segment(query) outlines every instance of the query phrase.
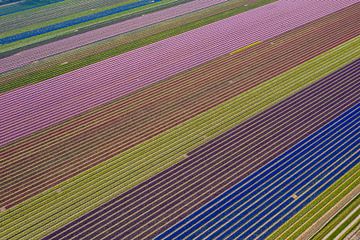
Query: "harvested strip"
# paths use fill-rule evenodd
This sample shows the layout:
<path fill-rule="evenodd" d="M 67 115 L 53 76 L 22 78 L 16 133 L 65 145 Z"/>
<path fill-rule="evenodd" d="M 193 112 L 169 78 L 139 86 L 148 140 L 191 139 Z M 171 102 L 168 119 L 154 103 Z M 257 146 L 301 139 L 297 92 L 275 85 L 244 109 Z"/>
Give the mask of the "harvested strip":
<path fill-rule="evenodd" d="M 344 7 L 351 4 L 352 0 L 337 2 L 333 4 L 319 0 L 315 4 L 320 4 L 320 12 L 314 5 L 313 1 L 280 1 L 265 6 L 200 28 L 121 55 L 46 81 L 19 89 L 0 95 L 0 105 L 2 112 L 0 123 L 2 128 L 0 145 L 4 145 L 16 139 L 30 134 L 105 103 L 130 93 L 143 87 L 205 62 L 224 53 L 234 50 L 258 40 L 264 40 Z M 234 30 L 228 27 L 234 25 L 243 26 Z M 244 31 L 249 31 L 247 36 L 242 35 Z M 289 22 L 285 25 L 279 23 L 284 21 Z M 275 11 L 267 11 L 269 6 Z M 212 34 L 213 38 L 208 38 L 208 34 Z M 33 101 L 28 101 L 29 97 Z"/>
<path fill-rule="evenodd" d="M 280 37 L 273 42 L 284 42 L 278 45 L 274 44 L 259 45 L 259 55 L 247 54 L 232 56 L 227 56 L 210 65 L 204 65 L 204 69 L 212 69 L 208 76 L 203 74 L 203 67 L 158 85 L 160 93 L 154 89 L 138 93 L 143 96 L 153 97 L 152 101 L 145 103 L 141 101 L 130 104 L 129 99 L 125 99 L 119 103 L 108 106 L 110 118 L 100 109 L 82 119 L 77 126 L 72 122 L 60 128 L 19 143 L 3 150 L 3 169 L 1 173 L 7 179 L 0 179 L 5 193 L 12 192 L 1 196 L 1 202 L 9 207 L 51 186 L 119 153 L 192 117 L 276 75 L 300 63 L 337 44 L 327 45 L 322 41 L 327 41 L 326 35 L 333 41 L 337 39 L 336 35 L 332 35 L 324 28 L 324 37 L 318 38 L 323 35 L 318 31 L 305 34 L 300 31 L 287 41 Z M 302 41 L 308 37 L 316 41 L 312 44 L 299 45 L 296 41 Z M 177 91 L 164 91 L 160 89 L 176 89 L 172 83 L 177 83 Z M 260 74 L 262 68 L 268 68 L 273 70 Z M 131 99 L 143 100 L 138 94 Z M 261 68 L 252 66 L 255 61 Z M 155 101 L 159 106 L 149 105 Z M 339 23 L 348 25 L 346 20 L 344 24 L 339 18 Z M 233 79 L 233 83 L 229 85 L 229 79 Z M 83 129 L 80 133 L 75 127 Z M 346 29 L 345 25 L 339 29 Z M 295 52 L 297 57 L 292 57 Z M 122 107 L 127 105 L 129 109 Z M 342 34 L 338 29 L 337 33 Z M 228 76 L 222 73 L 227 72 Z M 353 33 L 351 27 L 349 31 Z M 306 46 L 311 46 L 312 50 Z M 167 118 L 163 118 L 165 114 Z"/>
<path fill-rule="evenodd" d="M 359 237 L 358 230 L 359 232 L 360 220 L 360 205 L 358 205 L 356 209 L 349 213 L 349 215 L 340 222 L 335 231 L 329 233 L 326 237 L 327 238 L 338 240 L 342 240 L 346 238 L 348 239 L 353 237 L 355 239 L 359 239 L 356 235 L 356 233 Z M 353 232 L 355 229 L 355 233 Z"/>
<path fill-rule="evenodd" d="M 289 218 L 302 208 L 311 199 L 317 196 L 335 181 L 341 177 L 359 162 L 359 142 L 355 140 L 360 136 L 360 103 L 347 110 L 338 117 L 295 145 L 290 149 L 219 196 L 177 224 L 158 236 L 156 239 L 183 239 L 188 238 L 213 239 L 217 237 L 233 239 L 237 238 L 242 239 L 264 239 L 285 218 Z"/>
<path fill-rule="evenodd" d="M 162 21 L 204 8 L 226 1 L 227 0 L 212 0 L 208 1 L 200 0 L 197 0 L 174 7 L 159 11 L 108 26 L 74 36 L 61 40 L 30 49 L 0 60 L 1 68 L 1 72 L 7 71 L 46 57 L 57 54 L 98 41 L 134 30 L 140 28 Z"/>
<path fill-rule="evenodd" d="M 360 193 L 358 190 L 357 194 L 353 200 L 338 214 L 323 228 L 312 238 L 313 240 L 322 239 L 334 239 L 341 234 L 346 226 L 354 220 L 358 216 L 360 216 L 360 206 Z"/>
<path fill-rule="evenodd" d="M 341 240 L 358 240 L 360 237 L 360 218 L 359 220 L 360 213 L 357 214 L 359 214 L 357 219 L 358 221 L 354 223 L 351 223 L 352 226 L 350 227 L 351 226 L 346 227 L 349 228 L 345 234 L 347 235 L 345 236 L 341 236 L 344 238 Z"/>
<path fill-rule="evenodd" d="M 20 239 L 24 237 L 30 238 L 43 236 L 71 221 L 129 189 L 144 181 L 150 177 L 181 160 L 186 152 L 203 143 L 205 136 L 211 138 L 232 127 L 291 95 L 295 92 L 314 82 L 356 58 L 360 39 L 356 38 L 271 80 L 254 89 L 246 92 L 221 105 L 210 110 L 152 139 L 141 144 L 94 168 L 52 188 L 21 204 L 0 214 L 4 230 L 0 233 L 0 237 Z M 295 81 L 289 81 L 289 79 L 298 79 Z M 272 91 L 276 88 L 277 92 Z"/>

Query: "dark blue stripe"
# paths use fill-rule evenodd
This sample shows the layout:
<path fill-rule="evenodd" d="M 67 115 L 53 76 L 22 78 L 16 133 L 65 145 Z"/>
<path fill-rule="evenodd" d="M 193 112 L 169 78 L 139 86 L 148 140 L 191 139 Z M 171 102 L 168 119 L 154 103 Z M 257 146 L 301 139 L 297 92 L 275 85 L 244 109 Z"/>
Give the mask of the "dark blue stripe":
<path fill-rule="evenodd" d="M 316 147 L 316 140 L 319 140 L 320 135 L 307 142 L 303 146 L 298 149 L 290 154 L 285 161 L 278 161 L 281 159 L 276 159 L 277 163 L 273 164 L 269 169 L 261 174 L 259 174 L 260 170 L 257 173 L 255 178 L 245 184 L 246 186 L 250 186 L 249 188 L 245 188 L 239 189 L 237 191 L 227 198 L 226 204 L 221 205 L 221 208 L 215 211 L 212 215 L 201 221 L 200 225 L 208 221 L 224 210 L 235 202 L 241 200 L 238 204 L 243 203 L 251 198 L 251 196 L 244 196 L 249 192 L 253 191 L 255 188 L 258 191 L 260 191 L 267 187 L 267 185 L 261 185 L 266 181 L 267 181 L 279 173 L 279 170 L 272 172 L 275 169 L 285 164 L 301 164 L 294 168 L 290 170 L 295 171 L 307 164 L 307 162 L 303 162 L 300 158 L 296 158 L 299 153 L 303 150 L 311 147 L 315 145 Z M 318 145 L 318 149 L 324 146 L 327 142 L 323 142 Z M 243 193 L 235 199 L 230 201 L 233 197 L 233 195 Z M 313 148 L 311 152 L 309 152 L 304 156 L 308 155 L 317 150 L 317 149 Z M 355 118 L 351 117 L 345 122 L 349 122 Z M 337 129 L 344 126 L 344 124 L 340 125 L 337 125 Z M 266 176 L 269 172 L 271 172 L 264 180 L 262 176 Z M 290 173 L 283 177 L 287 177 Z M 294 163 L 290 160 L 295 160 Z M 226 214 L 225 212 L 221 215 Z"/>
<path fill-rule="evenodd" d="M 215 218 L 221 217 L 230 212 L 234 208 L 225 209 L 236 202 L 237 206 L 252 197 L 250 196 L 245 196 L 254 189 L 260 191 L 268 186 L 260 186 L 277 174 L 279 180 L 280 178 L 284 179 L 290 175 L 294 182 L 290 187 L 281 187 L 285 184 L 275 185 L 275 190 L 271 189 L 270 195 L 258 205 L 268 202 L 273 206 L 281 205 L 284 208 L 289 209 L 277 218 L 289 218 L 302 208 L 298 207 L 292 210 L 291 203 L 300 201 L 309 197 L 309 194 L 314 193 L 310 198 L 314 198 L 344 174 L 360 160 L 351 158 L 351 164 L 344 168 L 339 167 L 336 171 L 336 176 L 332 175 L 322 179 L 318 178 L 318 182 L 313 182 L 312 186 L 314 190 L 305 194 L 301 190 L 298 201 L 289 200 L 283 201 L 290 195 L 299 190 L 306 184 L 311 184 L 311 179 L 307 173 L 299 179 L 299 173 L 295 175 L 291 175 L 292 173 L 311 161 L 316 156 L 308 157 L 314 152 L 319 149 L 323 152 L 328 151 L 329 147 L 333 149 L 340 145 L 349 138 L 345 138 L 337 141 L 325 148 L 323 147 L 340 134 L 344 136 L 353 129 L 358 133 L 360 103 L 345 112 L 340 116 L 330 122 L 313 134 L 298 143 L 292 148 L 267 165 L 255 172 L 235 186 L 188 217 L 163 233 L 159 235 L 156 239 L 168 238 L 169 239 L 182 238 L 197 231 L 201 234 L 200 228 Z M 336 165 L 326 171 L 327 172 L 334 169 L 338 165 L 344 163 L 341 160 L 353 151 L 354 146 L 358 147 L 359 141 L 355 138 L 351 145 L 342 146 L 335 152 L 331 155 L 342 152 L 336 159 Z M 325 157 L 315 164 L 321 167 L 313 167 L 312 175 L 323 177 L 324 173 L 324 168 L 335 162 L 329 161 L 329 157 Z M 273 205 L 274 201 L 268 201 L 268 199 L 275 199 L 279 198 L 279 193 L 283 193 L 301 180 L 308 181 L 298 187 L 282 198 Z M 233 222 L 239 226 L 243 221 L 251 219 L 243 214 Z M 257 231 L 257 235 L 264 231 L 268 235 L 282 224 L 278 224 L 270 229 L 262 228 L 261 232 Z M 277 169 L 281 165 L 287 166 L 289 164 L 293 164 L 296 166 L 279 175 L 283 168 Z M 319 183 L 329 180 L 332 176 L 331 182 L 324 187 L 320 187 Z M 307 152 L 300 157 L 296 156 L 303 150 Z M 264 222 L 267 220 L 260 217 L 256 220 Z M 347 125 L 347 131 L 341 130 Z M 306 200 L 303 207 L 311 200 Z M 219 222 L 215 222 L 212 226 L 219 224 Z M 238 230 L 235 226 L 233 230 Z M 290 180 L 285 182 L 289 184 Z M 205 227 L 203 231 L 209 228 Z M 257 222 L 255 220 L 251 223 Z"/>
<path fill-rule="evenodd" d="M 6 37 L 0 39 L 0 44 L 7 44 L 11 43 L 28 38 L 43 34 L 61 29 L 82 23 L 90 21 L 115 14 L 143 6 L 157 2 L 159 2 L 162 0 L 142 0 L 140 1 L 121 6 L 100 12 L 81 17 L 48 26 L 25 32 L 18 34 Z"/>

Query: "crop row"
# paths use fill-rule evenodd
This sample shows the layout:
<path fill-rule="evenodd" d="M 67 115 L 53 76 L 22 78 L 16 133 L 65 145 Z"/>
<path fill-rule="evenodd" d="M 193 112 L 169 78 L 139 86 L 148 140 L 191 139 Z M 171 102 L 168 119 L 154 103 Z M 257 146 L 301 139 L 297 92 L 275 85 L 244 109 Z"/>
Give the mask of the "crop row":
<path fill-rule="evenodd" d="M 348 106 L 352 104 L 354 96 L 359 98 L 359 92 L 354 87 L 356 83 L 356 72 L 354 68 L 355 63 L 350 67 L 325 78 L 314 85 L 279 104 L 224 134 L 216 143 L 205 144 L 207 151 L 197 155 L 192 155 L 148 181 L 137 186 L 119 197 L 113 199 L 101 207 L 82 217 L 57 233 L 66 238 L 100 238 L 107 234 L 120 234 L 116 237 L 122 239 L 143 239 L 153 237 L 148 235 L 170 226 L 193 210 L 199 207 L 243 178 L 268 162 L 291 146 L 300 139 L 318 128 L 333 116 L 344 110 Z M 333 103 L 335 98 L 348 94 L 341 102 Z M 317 113 L 322 113 L 317 117 Z"/>
<path fill-rule="evenodd" d="M 81 1 L 71 0 L 66 0 L 59 3 L 53 4 L 49 7 L 44 7 L 36 9 L 24 11 L 20 13 L 16 14 L 9 15 L 5 17 L 0 17 L 0 34 L 17 29 L 20 29 L 25 27 L 31 25 L 72 15 L 73 14 L 86 13 L 86 14 L 95 12 L 93 11 L 104 10 L 109 7 L 113 7 L 114 4 L 122 4 L 123 2 L 127 2 L 130 0 L 110 0 L 105 2 L 96 0 L 85 0 Z M 68 20 L 67 18 L 62 20 Z"/>
<path fill-rule="evenodd" d="M 20 12 L 31 9 L 44 6 L 58 2 L 61 2 L 65 0 L 50 0 L 38 2 L 37 1 L 29 0 L 22 1 L 18 0 L 14 0 L 12 1 L 6 1 L 5 3 L 1 2 L 0 2 L 2 6 L 1 5 L 0 12 L 0 16 L 2 16 L 15 13 Z M 5 6 L 5 4 L 9 4 L 11 5 Z"/>
<path fill-rule="evenodd" d="M 12 35 L 6 37 L 0 38 L 0 44 L 8 44 L 29 38 L 61 29 L 73 26 L 79 24 L 102 18 L 108 16 L 123 12 L 157 2 L 161 0 L 139 0 L 139 1 L 132 3 L 127 4 L 107 10 L 100 12 L 69 20 L 55 24 L 50 25 L 40 28 L 35 29 L 30 31 L 26 31 L 18 34 Z"/>
<path fill-rule="evenodd" d="M 352 233 L 355 228 L 359 226 L 360 212 L 360 191 L 356 197 L 337 215 L 332 219 L 330 223 L 318 232 L 313 238 L 314 240 L 327 238 L 334 239 L 336 238 L 343 239 L 348 235 Z"/>

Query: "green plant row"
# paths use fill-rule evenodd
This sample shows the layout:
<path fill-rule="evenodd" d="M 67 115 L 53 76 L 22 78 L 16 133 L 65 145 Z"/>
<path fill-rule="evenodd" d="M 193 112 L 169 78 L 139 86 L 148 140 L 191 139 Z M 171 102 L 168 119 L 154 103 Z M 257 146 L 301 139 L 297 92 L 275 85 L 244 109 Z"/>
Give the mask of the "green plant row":
<path fill-rule="evenodd" d="M 178 27 L 138 40 L 112 48 L 99 54 L 88 56 L 80 60 L 70 62 L 64 65 L 57 66 L 27 74 L 14 80 L 1 84 L 0 85 L 0 93 L 12 90 L 23 86 L 40 82 L 50 78 L 58 76 L 63 74 L 109 58 L 159 41 L 209 24 L 232 16 L 274 1 L 275 0 L 263 0 L 255 3 L 240 7 L 218 14 Z"/>
<path fill-rule="evenodd" d="M 26 237 L 30 239 L 38 239 L 64 225 L 151 177 L 183 159 L 186 153 L 204 143 L 204 139 L 211 139 L 232 128 L 247 119 L 283 100 L 307 86 L 324 77 L 339 68 L 355 60 L 360 51 L 360 37 L 357 37 L 286 72 L 203 113 L 187 121 L 94 167 L 0 214 L 3 221 L 3 228 L 0 234 L 0 238 L 9 239 L 20 239 Z"/>
<path fill-rule="evenodd" d="M 147 10 L 152 9 L 157 10 L 155 9 L 159 7 L 177 0 L 162 0 L 162 1 L 155 3 L 136 8 L 127 11 L 97 19 L 79 24 L 61 29 L 29 38 L 18 41 L 8 44 L 0 46 L 0 53 L 2 53 L 33 44 L 62 36 L 62 35 L 69 34 L 73 33 L 79 29 L 91 26 L 91 25 L 96 24 L 102 23 L 116 19 L 125 16 Z M 36 24 L 36 27 L 31 26 L 27 26 L 26 28 L 19 30 L 18 29 L 0 35 L 1 38 L 12 35 L 31 30 L 41 27 L 44 27 L 52 23 L 50 22 L 45 24 L 41 23 L 42 24 Z M 79 17 L 81 15 L 77 14 L 71 18 Z M 126 2 L 121 4 L 122 5 L 130 2 Z"/>
<path fill-rule="evenodd" d="M 320 240 L 325 239 L 325 237 L 331 230 L 336 228 L 336 226 L 342 222 L 346 217 L 348 217 L 351 212 L 360 205 L 360 195 L 359 195 L 352 201 L 340 212 L 323 228 L 311 239 L 316 240 Z M 329 236 L 330 239 L 334 239 L 339 236 L 341 232 L 354 221 L 357 216 L 360 216 L 360 209 L 356 211 L 345 221 Z M 357 182 L 360 184 L 360 181 Z M 358 176 L 359 174 L 360 172 L 358 172 Z"/>
<path fill-rule="evenodd" d="M 354 234 L 359 234 L 360 223 L 360 219 L 353 223 L 355 224 L 351 223 L 349 223 L 353 225 L 344 233 L 343 233 L 342 237 L 341 235 L 339 239 L 339 240 L 350 239 L 347 237 L 354 237 L 354 235 L 357 236 Z M 358 215 L 353 216 L 351 217 L 360 216 L 360 211 L 356 211 L 358 212 L 354 213 Z M 351 239 L 355 239 L 357 238 L 353 238 Z"/>
<path fill-rule="evenodd" d="M 327 212 L 360 183 L 360 177 L 354 182 L 354 178 L 359 172 L 360 168 L 360 164 L 358 164 L 341 178 L 338 180 L 309 204 L 269 236 L 266 240 L 285 239 L 295 239 L 298 237 Z"/>

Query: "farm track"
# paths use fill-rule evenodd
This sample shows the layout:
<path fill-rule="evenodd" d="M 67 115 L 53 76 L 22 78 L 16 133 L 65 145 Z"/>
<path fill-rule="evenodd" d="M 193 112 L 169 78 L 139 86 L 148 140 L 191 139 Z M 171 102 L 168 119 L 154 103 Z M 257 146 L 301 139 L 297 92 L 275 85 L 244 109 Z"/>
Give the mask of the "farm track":
<path fill-rule="evenodd" d="M 314 132 L 322 125 L 339 114 L 360 99 L 359 85 L 357 81 L 359 74 L 355 69 L 359 66 L 359 62 L 354 62 L 349 66 L 318 82 L 307 89 L 286 100 L 280 104 L 264 112 L 261 117 L 256 117 L 227 132 L 214 143 L 210 144 L 205 152 L 193 155 L 177 164 L 150 180 L 125 193 L 99 209 L 75 221 L 78 226 L 63 230 L 70 234 L 60 236 L 66 239 L 76 238 L 87 239 L 102 238 L 109 235 L 121 239 L 150 239 L 174 224 L 248 175 L 266 164 L 275 157 L 283 153 L 299 140 Z M 334 104 L 336 99 L 342 100 Z"/>
<path fill-rule="evenodd" d="M 292 2 L 285 1 L 291 9 L 268 12 L 268 16 L 263 15 L 268 6 L 273 7 L 272 4 L 227 19 L 165 40 L 103 61 L 45 81 L 41 83 L 14 90 L 0 95 L 0 106 L 3 112 L 1 123 L 4 129 L 3 137 L 0 144 L 4 145 L 16 139 L 65 120 L 71 117 L 101 105 L 179 73 L 197 66 L 225 53 L 259 40 L 268 39 L 333 11 L 332 5 L 320 12 L 314 13 L 297 2 Z M 290 13 L 298 14 L 289 19 L 287 26 L 277 24 L 280 20 L 284 20 Z M 259 21 L 252 22 L 256 27 L 240 21 L 248 19 L 256 15 Z M 230 24 L 239 24 L 244 27 L 231 32 L 226 27 Z M 206 36 L 212 32 L 217 35 L 210 39 Z M 250 31 L 248 36 L 241 35 L 241 31 Z M 186 44 L 183 42 L 189 40 L 189 35 L 196 37 Z M 275 13 L 283 13 L 283 15 L 276 15 Z M 27 98 L 33 99 L 30 103 Z M 204 49 L 198 47 L 208 46 Z M 281 5 L 276 8 L 285 7 Z M 267 27 L 271 28 L 266 31 Z"/>
<path fill-rule="evenodd" d="M 211 137 L 218 134 L 241 121 L 285 98 L 293 93 L 331 72 L 335 69 L 347 63 L 358 54 L 357 44 L 359 39 L 357 38 L 331 50 L 326 53 L 299 66 L 294 69 L 234 98 L 221 106 L 212 109 L 194 118 L 151 140 L 137 146 L 133 149 L 105 163 L 58 186 L 54 189 L 43 193 L 13 209 L 9 209 L 2 214 L 4 230 L 1 236 L 8 238 L 14 238 L 42 236 L 69 221 L 92 209 L 105 200 L 109 200 L 118 193 L 145 180 L 150 176 L 177 161 L 190 149 L 204 141 L 204 136 Z M 287 79 L 298 79 L 290 83 Z M 276 85 L 277 92 L 272 92 Z M 100 181 L 96 177 L 101 177 Z"/>
<path fill-rule="evenodd" d="M 197 69 L 176 77 L 125 99 L 114 104 L 102 111 L 98 110 L 75 123 L 72 121 L 68 124 L 45 134 L 39 134 L 37 138 L 32 137 L 28 140 L 3 149 L 3 169 L 1 173 L 7 179 L 1 179 L 1 186 L 13 193 L 6 196 L 2 196 L 1 200 L 7 208 L 29 197 L 99 163 L 144 141 L 221 103 L 240 93 L 257 85 L 326 50 L 324 48 L 319 51 L 319 46 L 325 47 L 329 49 L 335 46 L 336 42 L 329 46 L 321 42 L 310 44 L 313 48 L 318 48 L 314 52 L 305 47 L 290 51 L 289 46 L 298 46 L 296 38 L 289 43 L 285 41 L 284 45 L 277 44 L 277 40 L 271 41 L 275 44 L 267 44 L 258 47 L 258 55 L 246 53 L 232 57 L 226 56 Z M 264 69 L 254 68 L 250 65 L 255 61 L 261 66 L 257 58 L 262 58 L 264 63 Z M 295 52 L 299 58 L 290 62 L 287 56 L 291 56 Z M 312 36 L 320 36 L 318 31 L 309 34 L 309 42 Z M 146 103 L 142 96 L 153 97 Z M 334 38 L 328 31 L 324 31 L 324 35 Z M 163 90 L 171 88 L 175 90 L 167 93 Z M 274 70 L 261 74 L 266 68 Z M 201 71 L 207 71 L 209 75 L 201 75 Z M 123 109 L 126 104 L 131 109 Z M 88 128 L 80 131 L 76 128 Z M 271 57 L 266 59 L 262 54 Z M 302 34 L 300 41 L 306 36 Z M 69 153 L 69 149 L 73 149 L 73 153 Z M 284 41 L 280 37 L 278 41 Z M 229 75 L 223 75 L 224 71 Z M 166 114 L 165 120 L 162 114 Z M 90 129 L 89 123 L 93 123 Z M 324 37 L 320 39 L 327 41 Z M 278 55 L 272 53 L 277 51 Z M 229 80 L 234 82 L 229 84 Z M 109 115 L 103 113 L 107 111 Z"/>

